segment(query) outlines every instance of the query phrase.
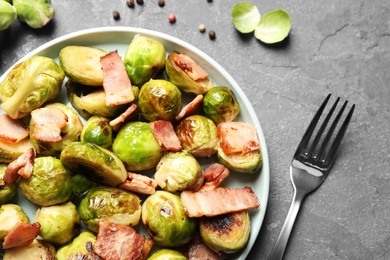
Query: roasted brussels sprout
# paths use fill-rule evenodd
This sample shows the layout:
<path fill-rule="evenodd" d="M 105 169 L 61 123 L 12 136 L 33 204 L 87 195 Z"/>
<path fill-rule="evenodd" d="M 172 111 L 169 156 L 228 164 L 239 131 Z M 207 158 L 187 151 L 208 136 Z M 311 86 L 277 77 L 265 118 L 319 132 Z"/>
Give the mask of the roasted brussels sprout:
<path fill-rule="evenodd" d="M 57 260 L 83 259 L 88 260 L 96 259 L 96 255 L 93 251 L 93 245 L 96 240 L 96 236 L 91 232 L 83 231 L 70 243 L 61 247 L 57 250 L 56 257 Z"/>
<path fill-rule="evenodd" d="M 182 151 L 183 152 L 170 152 L 164 155 L 158 164 L 156 168 L 156 172 L 154 177 L 158 185 L 163 189 L 170 192 L 174 193 L 178 191 L 189 190 L 197 191 L 203 183 L 204 177 L 203 170 L 198 162 L 190 153 Z"/>
<path fill-rule="evenodd" d="M 249 238 L 250 230 L 250 219 L 248 211 L 241 211 L 213 217 L 202 217 L 200 221 L 200 235 L 205 244 L 209 246 L 212 249 L 217 252 L 222 252 L 230 254 L 238 251 L 244 247 L 247 243 Z"/>
<path fill-rule="evenodd" d="M 73 176 L 72 175 L 71 181 L 72 185 L 71 185 L 74 195 L 78 198 L 82 198 L 88 190 L 94 187 L 99 186 L 99 183 L 96 182 L 88 178 L 88 177 L 81 173 L 78 173 Z"/>
<path fill-rule="evenodd" d="M 55 259 L 56 251 L 54 246 L 45 241 L 37 239 L 35 239 L 31 244 L 24 246 L 16 247 L 5 250 L 5 254 L 4 255 L 3 260 L 28 259 Z"/>
<path fill-rule="evenodd" d="M 16 143 L 10 143 L 0 140 L 0 163 L 9 163 L 15 160 L 26 151 L 33 147 L 31 142 L 29 138 L 26 138 Z"/>
<path fill-rule="evenodd" d="M 80 222 L 76 208 L 76 206 L 71 202 L 67 202 L 62 204 L 39 208 L 36 213 L 34 222 L 38 222 L 41 226 L 39 235 L 46 241 L 58 245 L 62 245 L 68 242 L 76 235 L 78 231 L 80 226 Z"/>
<path fill-rule="evenodd" d="M 6 29 L 16 20 L 17 16 L 16 10 L 15 7 L 8 2 L 6 1 L 0 1 L 0 30 L 4 30 Z"/>
<path fill-rule="evenodd" d="M 101 66 L 100 57 L 104 56 L 108 53 L 101 49 L 95 47 L 83 46 L 76 46 L 70 45 L 62 48 L 59 54 L 59 63 L 61 67 L 64 71 L 67 77 L 71 80 L 80 84 L 91 86 L 97 86 L 101 87 L 103 84 L 103 72 Z"/>
<path fill-rule="evenodd" d="M 234 120 L 240 111 L 240 106 L 237 100 L 235 95 L 232 90 L 225 86 L 216 86 L 208 91 L 204 97 L 203 102 L 203 110 L 206 116 L 211 119 L 217 124 L 223 122 L 230 122 Z"/>
<path fill-rule="evenodd" d="M 93 116 L 86 121 L 85 125 L 84 123 L 83 129 L 80 136 L 80 142 L 87 142 L 94 143 L 102 147 L 107 149 L 111 149 L 113 141 L 113 128 L 109 124 L 110 120 L 108 118 L 97 116 Z"/>
<path fill-rule="evenodd" d="M 205 116 L 198 115 L 194 115 L 188 117 L 181 121 L 179 125 L 176 128 L 176 133 L 184 149 L 196 157 L 209 157 L 213 154 L 217 152 L 218 143 L 217 132 L 217 128 L 213 121 Z"/>
<path fill-rule="evenodd" d="M 8 115 L 14 119 L 21 118 L 29 114 L 33 110 L 42 106 L 46 102 L 51 100 L 57 96 L 60 92 L 61 86 L 65 76 L 64 72 L 56 63 L 53 59 L 41 56 L 34 56 L 16 65 L 8 74 L 0 86 L 0 98 L 3 103 L 0 106 Z"/>
<path fill-rule="evenodd" d="M 173 121 L 178 114 L 180 113 L 182 105 L 182 96 L 180 90 L 173 84 L 168 81 L 160 79 L 162 80 L 151 80 L 146 83 L 141 87 L 139 95 L 138 104 L 139 109 L 140 113 L 146 120 L 151 121 L 164 120 L 169 121 Z"/>
<path fill-rule="evenodd" d="M 60 159 L 63 165 L 75 173 L 82 173 L 91 179 L 104 184 L 115 186 L 125 181 L 127 177 L 126 169 L 120 159 L 110 151 L 95 144 L 91 143 L 77 142 L 73 142 L 66 146 L 62 152 L 61 151 Z"/>
<path fill-rule="evenodd" d="M 149 257 L 148 256 L 147 260 L 187 260 L 187 257 L 186 257 L 180 252 L 176 250 L 170 249 L 160 249 L 155 252 Z"/>
<path fill-rule="evenodd" d="M 49 156 L 35 158 L 34 163 L 34 168 L 31 176 L 27 179 L 21 178 L 19 182 L 19 187 L 25 197 L 32 202 L 41 206 L 50 206 L 67 202 L 73 197 L 73 193 L 71 183 L 72 174 L 64 166 L 59 159 Z"/>
<path fill-rule="evenodd" d="M 186 216 L 184 210 L 180 197 L 178 195 L 165 191 L 160 190 L 149 196 L 144 202 L 142 206 L 142 221 L 151 237 L 153 238 L 156 243 L 162 247 L 176 247 L 184 245 L 191 239 L 195 232 L 197 223 L 195 219 Z"/>
<path fill-rule="evenodd" d="M 73 109 L 61 103 L 53 103 L 45 106 L 44 108 L 50 109 L 51 108 L 57 108 L 62 111 L 65 115 L 67 119 L 65 125 L 61 130 L 61 134 L 62 140 L 59 142 L 43 141 L 38 139 L 34 137 L 35 126 L 34 125 L 33 116 L 30 122 L 30 139 L 33 146 L 38 154 L 58 157 L 65 146 L 73 142 L 78 141 L 81 132 L 83 128 L 83 126 L 79 116 Z"/>
<path fill-rule="evenodd" d="M 136 35 L 130 44 L 127 49 L 123 60 L 129 77 L 130 77 L 131 83 L 137 86 L 141 86 L 146 82 L 158 75 L 163 69 L 165 65 L 166 56 L 166 52 L 164 46 L 156 40 L 140 35 Z"/>
<path fill-rule="evenodd" d="M 220 148 L 218 148 L 218 152 L 217 154 L 219 162 L 228 168 L 234 171 L 244 173 L 254 173 L 260 170 L 262 166 L 263 161 L 262 160 L 262 156 L 260 150 L 252 151 L 244 154 L 238 153 L 228 155 Z"/>
<path fill-rule="evenodd" d="M 85 119 L 87 119 L 94 115 L 109 118 L 113 118 L 119 115 L 127 109 L 128 105 L 122 105 L 111 107 L 106 106 L 105 101 L 105 94 L 104 89 L 79 84 L 70 80 L 65 83 L 67 90 L 67 96 L 69 101 L 77 112 Z M 135 87 L 133 87 L 133 91 L 135 94 L 138 93 L 138 89 Z"/>
<path fill-rule="evenodd" d="M 153 135 L 150 127 L 150 123 L 142 122 L 128 122 L 121 128 L 114 140 L 113 147 L 113 151 L 124 163 L 127 170 L 132 171 L 138 171 L 152 169 L 158 164 L 164 153 L 158 142 Z"/>
<path fill-rule="evenodd" d="M 16 224 L 20 222 L 25 223 L 30 223 L 28 216 L 26 214 L 21 207 L 15 204 L 4 204 L 0 206 L 0 240 L 1 242 L 8 233 Z"/>
<path fill-rule="evenodd" d="M 208 73 L 199 66 L 192 58 L 185 54 L 182 54 L 176 51 L 173 51 L 168 55 L 165 67 L 166 69 L 165 71 L 169 79 L 169 81 L 176 85 L 181 91 L 188 93 L 200 94 L 204 94 L 208 92 L 214 85 L 209 79 Z"/>
<path fill-rule="evenodd" d="M 3 179 L 5 171 L 7 167 L 7 164 L 0 164 L 0 205 L 7 203 L 8 201 L 12 199 L 17 192 L 18 187 L 16 182 L 15 182 L 11 184 L 7 184 Z"/>
<path fill-rule="evenodd" d="M 101 186 L 89 190 L 85 197 L 81 201 L 79 207 L 79 212 L 80 218 L 87 227 L 94 232 L 98 232 L 98 224 L 100 220 L 108 220 L 120 224 L 129 226 L 134 226 L 139 223 L 141 212 L 141 201 L 138 196 L 130 192 L 118 188 Z"/>
<path fill-rule="evenodd" d="M 15 7 L 17 11 L 17 15 L 18 19 L 28 24 L 32 28 L 36 29 L 44 26 L 54 17 L 55 11 L 52 5 L 50 0 L 13 0 L 12 3 L 14 7 Z"/>

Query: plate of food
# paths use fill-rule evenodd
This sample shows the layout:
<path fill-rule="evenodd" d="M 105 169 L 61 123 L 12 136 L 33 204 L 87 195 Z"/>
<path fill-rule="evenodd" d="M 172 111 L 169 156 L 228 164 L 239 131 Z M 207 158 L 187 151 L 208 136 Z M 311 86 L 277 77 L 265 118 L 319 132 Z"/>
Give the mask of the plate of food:
<path fill-rule="evenodd" d="M 263 222 L 268 200 L 269 182 L 269 162 L 265 139 L 257 115 L 245 94 L 238 84 L 221 65 L 199 49 L 177 38 L 151 30 L 127 27 L 103 27 L 74 32 L 51 41 L 32 51 L 12 66 L 0 77 L 0 154 L 0 181 L 3 187 L 16 186 L 12 199 L 3 195 L 7 189 L 0 190 L 1 207 L 11 206 L 0 214 L 0 220 L 20 219 L 10 223 L 0 239 L 3 243 L 2 254 L 17 254 L 36 243 L 44 242 L 62 258 L 80 249 L 86 254 L 97 254 L 104 258 L 121 251 L 124 243 L 133 245 L 125 249 L 144 257 L 135 259 L 163 259 L 168 255 L 176 254 L 193 259 L 198 254 L 209 254 L 219 258 L 245 259 L 255 242 Z M 30 235 L 17 245 L 10 242 L 22 232 Z M 74 217 L 57 217 L 66 212 Z M 76 247 L 81 243 L 83 250 Z M 233 231 L 226 235 L 228 229 Z"/>

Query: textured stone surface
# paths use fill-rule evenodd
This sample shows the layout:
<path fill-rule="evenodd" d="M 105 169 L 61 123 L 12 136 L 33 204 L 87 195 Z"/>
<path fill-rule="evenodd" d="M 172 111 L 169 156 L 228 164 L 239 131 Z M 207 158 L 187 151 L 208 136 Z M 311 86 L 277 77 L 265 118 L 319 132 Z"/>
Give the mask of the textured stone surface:
<path fill-rule="evenodd" d="M 0 32 L 0 74 L 26 54 L 47 41 L 77 30 L 102 26 L 131 26 L 157 30 L 179 38 L 197 47 L 213 58 L 229 72 L 242 88 L 255 108 L 266 138 L 269 152 L 271 173 L 269 201 L 264 222 L 249 259 L 266 259 L 281 229 L 292 199 L 293 193 L 289 175 L 289 165 L 297 144 L 318 105 L 329 92 L 357 104 L 356 111 L 339 153 L 338 159 L 329 177 L 319 189 L 308 197 L 302 207 L 291 236 L 284 259 L 390 259 L 390 86 L 390 2 L 386 0 L 366 0 L 270 1 L 253 1 L 262 13 L 279 8 L 287 10 L 291 14 L 292 28 L 290 36 L 282 45 L 270 46 L 262 44 L 251 35 L 241 35 L 233 27 L 230 16 L 231 9 L 237 1 L 217 0 L 209 3 L 205 0 L 187 1 L 167 0 L 164 8 L 159 7 L 157 1 L 146 1 L 143 6 L 136 5 L 134 9 L 128 8 L 125 0 L 106 1 L 98 0 L 70 0 L 62 1 L 53 0 L 56 11 L 55 19 L 43 29 L 34 30 L 16 21 L 8 30 Z M 214 41 L 209 40 L 207 32 L 203 34 L 198 31 L 198 24 L 205 24 L 207 30 L 213 30 L 217 33 Z M 120 10 L 121 20 L 115 21 L 111 15 L 114 10 Z M 176 23 L 170 24 L 167 17 L 172 12 L 177 18 Z"/>

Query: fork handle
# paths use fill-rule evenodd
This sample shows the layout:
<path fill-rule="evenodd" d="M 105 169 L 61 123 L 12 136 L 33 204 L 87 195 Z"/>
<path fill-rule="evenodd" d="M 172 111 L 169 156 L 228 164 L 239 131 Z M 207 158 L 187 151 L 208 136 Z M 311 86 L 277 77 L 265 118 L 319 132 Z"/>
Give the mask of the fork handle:
<path fill-rule="evenodd" d="M 306 192 L 300 191 L 295 189 L 293 200 L 288 213 L 284 224 L 275 244 L 271 251 L 270 255 L 268 256 L 268 260 L 281 260 L 283 257 L 289 238 L 302 202 L 306 195 Z"/>

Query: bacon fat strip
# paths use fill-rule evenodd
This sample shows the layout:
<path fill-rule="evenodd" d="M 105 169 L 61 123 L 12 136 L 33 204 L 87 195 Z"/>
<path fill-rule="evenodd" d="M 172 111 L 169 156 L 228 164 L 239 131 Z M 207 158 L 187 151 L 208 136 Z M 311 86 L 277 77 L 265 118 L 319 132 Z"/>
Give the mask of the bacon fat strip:
<path fill-rule="evenodd" d="M 9 232 L 5 237 L 4 240 L 3 245 L 2 245 L 4 249 L 7 249 L 20 246 L 25 246 L 31 244 L 35 238 L 39 235 L 41 225 L 37 222 L 32 224 L 20 222 L 18 222 Z"/>
<path fill-rule="evenodd" d="M 154 136 L 160 145 L 160 146 L 163 150 L 176 152 L 182 150 L 182 147 L 180 141 L 177 136 L 174 130 L 172 123 L 169 121 L 161 120 L 156 121 L 150 122 L 150 126 L 152 131 L 153 136 Z"/>
<path fill-rule="evenodd" d="M 151 194 L 155 193 L 155 190 L 157 186 L 157 182 L 153 179 L 145 175 L 128 172 L 128 177 L 125 182 L 120 184 L 119 187 L 126 190 L 132 191 L 143 194 Z"/>
<path fill-rule="evenodd" d="M 122 60 L 117 51 L 113 51 L 101 57 L 100 60 L 102 66 L 103 74 L 103 86 L 106 96 L 106 106 L 111 107 L 132 102 L 135 98 L 131 87 L 131 83 Z"/>
<path fill-rule="evenodd" d="M 5 114 L 1 114 L 0 117 L 0 139 L 6 142 L 12 143 L 16 143 L 23 139 L 28 137 L 29 135 L 29 128 L 20 120 L 11 118 L 9 115 Z"/>
<path fill-rule="evenodd" d="M 134 115 L 137 110 L 137 105 L 133 103 L 132 103 L 129 108 L 128 108 L 121 114 L 116 118 L 110 121 L 109 124 L 115 131 L 119 131 L 119 130 L 124 123 L 130 119 Z"/>
<path fill-rule="evenodd" d="M 217 188 L 209 190 L 204 190 L 196 192 L 184 191 L 181 194 L 181 200 L 185 210 L 186 215 L 190 217 L 200 217 L 205 216 L 210 217 L 249 209 L 258 208 L 260 204 L 258 199 L 251 187 L 247 186 L 243 188 Z"/>

